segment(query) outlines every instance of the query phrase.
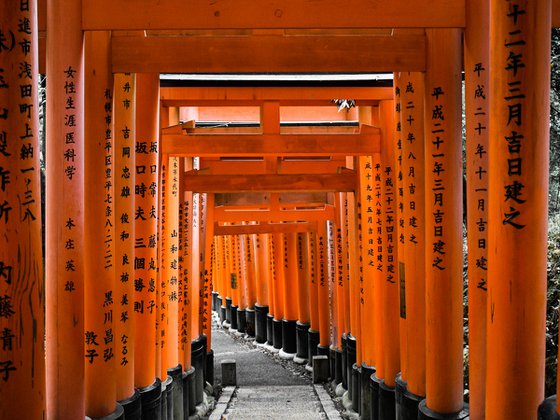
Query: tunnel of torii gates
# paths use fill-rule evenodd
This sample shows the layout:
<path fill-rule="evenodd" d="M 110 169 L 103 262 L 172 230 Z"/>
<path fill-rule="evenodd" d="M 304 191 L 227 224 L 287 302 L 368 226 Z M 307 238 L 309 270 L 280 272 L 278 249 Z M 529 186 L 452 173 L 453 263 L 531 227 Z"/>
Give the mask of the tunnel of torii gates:
<path fill-rule="evenodd" d="M 558 418 L 555 398 L 544 401 L 550 30 L 560 22 L 560 8 L 546 0 L 432 0 L 372 2 L 364 0 L 193 2 L 177 0 L 4 0 L 0 2 L 0 334 L 0 418 L 9 419 L 144 418 L 186 419 L 202 398 L 202 386 L 212 380 L 211 310 L 219 311 L 233 329 L 244 330 L 303 363 L 317 353 L 331 356 L 331 378 L 342 382 L 362 418 L 479 419 L 534 419 L 540 404 L 544 418 Z M 354 73 L 394 72 L 393 87 L 310 86 L 288 87 L 161 87 L 159 73 Z M 46 74 L 46 201 L 44 250 L 41 235 L 38 74 Z M 469 406 L 463 402 L 463 193 L 465 188 L 468 252 L 468 328 Z M 196 122 L 208 108 L 218 120 L 232 107 L 257 108 L 254 127 L 205 128 Z M 281 124 L 296 115 L 318 121 L 331 119 L 334 98 L 355 99 L 359 127 L 330 124 Z M 462 73 L 465 79 L 466 155 L 461 148 Z"/>

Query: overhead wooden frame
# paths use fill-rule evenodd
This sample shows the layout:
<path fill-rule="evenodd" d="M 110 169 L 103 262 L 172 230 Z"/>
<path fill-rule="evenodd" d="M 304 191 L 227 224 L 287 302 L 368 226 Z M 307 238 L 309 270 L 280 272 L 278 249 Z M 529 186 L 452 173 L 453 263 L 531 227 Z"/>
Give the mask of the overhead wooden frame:
<path fill-rule="evenodd" d="M 426 43 L 425 35 L 412 35 L 405 34 L 390 36 L 347 36 L 313 35 L 288 36 L 276 35 L 178 37 L 176 36 L 138 37 L 121 36 L 112 38 L 112 69 L 114 73 L 142 72 L 147 73 L 307 73 L 334 72 L 346 73 L 361 72 L 425 71 Z"/>
<path fill-rule="evenodd" d="M 218 222 L 214 222 L 214 236 L 249 234 L 289 233 L 300 233 L 316 231 L 317 229 L 317 221 L 313 222 L 302 222 L 280 223 L 274 223 L 264 222 L 256 224 L 232 225 L 222 225 Z"/>
<path fill-rule="evenodd" d="M 261 223 L 268 222 L 308 222 L 334 220 L 335 216 L 334 206 L 328 205 L 322 208 L 310 209 L 295 209 L 285 210 L 276 208 L 250 209 L 241 210 L 229 207 L 214 207 L 214 222 L 238 223 L 245 222 L 257 222 Z"/>

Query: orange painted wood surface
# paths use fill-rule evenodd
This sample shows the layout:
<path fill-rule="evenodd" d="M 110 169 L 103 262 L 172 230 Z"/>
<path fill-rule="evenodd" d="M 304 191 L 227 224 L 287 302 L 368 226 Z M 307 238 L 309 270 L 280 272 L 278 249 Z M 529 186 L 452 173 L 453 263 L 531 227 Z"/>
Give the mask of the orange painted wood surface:
<path fill-rule="evenodd" d="M 305 233 L 297 233 L 297 260 L 298 278 L 297 291 L 298 321 L 303 324 L 308 324 L 310 316 L 309 299 L 310 266 L 308 250 L 308 242 Z"/>
<path fill-rule="evenodd" d="M 284 284 L 284 319 L 290 321 L 298 320 L 298 304 L 297 295 L 294 300 L 294 294 L 298 294 L 298 265 L 297 242 L 297 233 L 286 233 L 282 234 L 284 246 L 283 258 L 284 276 L 285 279 Z"/>
<path fill-rule="evenodd" d="M 317 297 L 318 315 L 320 339 L 320 345 L 324 347 L 329 347 L 330 343 L 330 324 L 329 301 L 329 285 L 328 262 L 328 252 L 327 243 L 328 239 L 326 222 L 321 222 L 319 226 L 316 238 L 317 277 Z"/>
<path fill-rule="evenodd" d="M 271 244 L 274 263 L 273 280 L 274 318 L 279 321 L 283 319 L 285 314 L 284 297 L 284 289 L 285 273 L 283 263 L 283 238 L 281 233 L 273 234 Z"/>

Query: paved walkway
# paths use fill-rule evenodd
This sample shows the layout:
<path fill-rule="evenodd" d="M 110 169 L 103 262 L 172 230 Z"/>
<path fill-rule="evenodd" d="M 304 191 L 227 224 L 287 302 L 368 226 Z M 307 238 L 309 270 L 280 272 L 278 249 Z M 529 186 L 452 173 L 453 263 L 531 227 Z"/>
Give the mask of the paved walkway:
<path fill-rule="evenodd" d="M 225 359 L 236 359 L 237 377 L 237 387 L 226 387 L 210 419 L 215 420 L 225 419 L 232 420 L 258 419 L 313 420 L 317 419 L 340 420 L 341 418 L 332 401 L 322 385 L 312 385 L 309 373 L 302 367 L 294 365 L 292 361 L 281 361 L 279 357 L 243 338 L 219 328 L 213 328 L 212 344 L 215 358 L 215 383 L 221 385 L 221 361 Z"/>

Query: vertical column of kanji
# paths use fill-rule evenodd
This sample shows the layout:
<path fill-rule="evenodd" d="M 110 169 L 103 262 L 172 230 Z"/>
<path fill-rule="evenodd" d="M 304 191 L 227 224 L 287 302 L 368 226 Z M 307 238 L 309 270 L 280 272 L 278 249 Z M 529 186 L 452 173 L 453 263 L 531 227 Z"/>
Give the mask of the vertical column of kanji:
<path fill-rule="evenodd" d="M 192 319 L 191 328 L 192 338 L 195 340 L 199 338 L 201 333 L 200 328 L 200 308 L 201 304 L 200 295 L 201 290 L 200 285 L 201 281 L 200 276 L 200 260 L 201 256 L 200 237 L 200 217 L 201 193 L 192 193 L 192 219 L 191 254 L 190 265 L 191 281 Z"/>
<path fill-rule="evenodd" d="M 394 101 L 394 127 L 395 167 L 394 171 L 395 195 L 395 238 L 397 241 L 397 253 L 396 266 L 398 270 L 399 310 L 400 357 L 400 369 L 399 379 L 404 384 L 407 380 L 407 372 L 408 366 L 407 353 L 407 330 L 406 325 L 407 321 L 406 310 L 406 289 L 407 285 L 405 273 L 405 263 L 404 246 L 405 240 L 404 229 L 405 225 L 404 218 L 404 197 L 403 174 L 403 151 L 402 114 L 402 88 L 401 73 L 396 71 L 393 75 Z"/>
<path fill-rule="evenodd" d="M 135 206 L 134 222 L 135 226 L 134 292 L 135 337 L 135 386 L 140 389 L 143 409 L 158 410 L 159 406 L 150 408 L 161 393 L 160 379 L 156 370 L 156 288 L 157 272 L 158 194 L 158 161 L 159 85 L 159 78 L 157 74 L 140 74 L 136 75 L 136 123 Z"/>
<path fill-rule="evenodd" d="M 346 365 L 347 345 L 349 332 L 349 320 L 346 316 L 347 305 L 345 305 L 346 291 L 348 284 L 348 273 L 346 259 L 346 239 L 345 218 L 344 199 L 345 193 L 338 192 L 334 194 L 335 214 L 335 219 L 332 225 L 335 230 L 335 263 L 333 268 L 335 272 L 335 289 L 333 293 L 335 298 L 333 304 L 333 319 L 336 316 L 338 328 L 332 328 L 336 331 L 335 336 L 335 351 L 340 352 L 340 356 L 335 356 L 341 360 L 341 370 L 343 386 L 347 388 Z"/>
<path fill-rule="evenodd" d="M 84 229 L 84 301 L 86 414 L 91 417 L 104 417 L 115 411 L 116 389 L 115 372 L 114 305 L 115 267 L 114 262 L 113 167 L 112 112 L 112 85 L 113 81 L 110 65 L 110 55 L 111 33 L 104 31 L 91 31 L 85 33 L 84 50 L 84 194 L 89 200 L 84 209 L 85 224 Z"/>
<path fill-rule="evenodd" d="M 401 73 L 401 124 L 404 217 L 404 276 L 406 280 L 405 301 L 406 319 L 408 364 L 406 384 L 401 383 L 402 398 L 407 402 L 399 403 L 398 409 L 410 416 L 417 418 L 417 405 L 425 394 L 425 275 L 425 238 L 424 141 L 424 75 L 420 73 Z M 415 407 L 409 412 L 410 407 Z"/>
<path fill-rule="evenodd" d="M 274 301 L 275 299 L 274 309 L 275 309 L 273 322 L 274 346 L 278 350 L 282 348 L 282 321 L 285 315 L 285 310 L 286 310 L 284 297 L 285 293 L 284 286 L 285 279 L 284 258 L 284 242 L 282 233 L 276 233 L 272 235 L 273 239 L 272 243 L 274 259 Z"/>
<path fill-rule="evenodd" d="M 425 134 L 426 246 L 426 384 L 427 398 L 419 405 L 423 414 L 436 412 L 455 415 L 462 418 L 463 396 L 463 344 L 462 313 L 462 188 L 461 123 L 461 34 L 459 30 L 427 30 L 428 47 L 425 98 Z"/>
<path fill-rule="evenodd" d="M 168 328 L 168 290 L 169 286 L 168 277 L 170 254 L 169 256 L 168 225 L 169 167 L 169 155 L 162 154 L 159 163 L 159 193 L 158 202 L 159 206 L 158 241 L 158 269 L 156 284 L 157 305 L 156 324 L 156 347 L 156 367 L 157 375 L 163 380 L 165 388 L 167 385 L 167 367 L 168 363 L 167 358 L 168 342 L 167 338 Z M 160 118 L 160 123 L 163 127 L 164 118 Z M 163 108 L 159 112 L 163 114 L 167 111 Z"/>
<path fill-rule="evenodd" d="M 467 213 L 467 242 L 469 254 L 468 265 L 469 376 L 469 410 L 472 419 L 485 417 L 486 343 L 487 279 L 488 168 L 488 134 L 489 54 L 489 0 L 475 0 L 466 3 L 467 23 L 464 36 L 466 139 Z"/>
<path fill-rule="evenodd" d="M 202 308 L 201 319 L 201 331 L 206 337 L 207 353 L 211 353 L 211 295 L 213 278 L 212 274 L 212 259 L 214 231 L 214 194 L 209 193 L 205 194 L 204 207 L 204 226 L 203 233 L 205 238 L 204 247 L 204 254 L 201 289 L 201 304 Z M 208 382 L 214 383 L 209 380 Z"/>
<path fill-rule="evenodd" d="M 225 295 L 224 302 L 226 309 L 226 318 L 228 323 L 231 323 L 231 307 L 233 299 L 232 278 L 232 265 L 231 240 L 231 236 L 227 235 L 228 236 L 224 236 L 224 261 L 225 283 Z"/>
<path fill-rule="evenodd" d="M 245 329 L 247 296 L 247 288 L 245 264 L 245 249 L 244 245 L 245 239 L 245 235 L 236 235 L 235 238 L 236 268 L 236 275 L 238 286 L 237 323 L 237 327 L 238 331 L 244 333 Z"/>
<path fill-rule="evenodd" d="M 293 358 L 297 351 L 296 326 L 298 315 L 297 297 L 298 287 L 297 233 L 290 232 L 283 235 L 283 251 L 284 256 L 283 261 L 285 277 L 284 286 L 284 305 L 285 309 L 284 316 L 282 323 L 283 341 L 283 350 L 287 358 Z"/>
<path fill-rule="evenodd" d="M 47 2 L 47 26 L 51 28 L 64 28 L 64 31 L 53 30 L 47 40 L 46 72 L 50 75 L 47 79 L 47 106 L 48 112 L 46 124 L 46 291 L 47 363 L 47 417 L 54 418 L 64 415 L 73 418 L 83 417 L 85 412 L 84 379 L 84 330 L 83 250 L 82 246 L 83 234 L 83 80 L 82 59 L 83 37 L 81 27 L 81 4 L 70 0 Z M 26 88 L 22 88 L 22 95 L 27 95 Z"/>
<path fill-rule="evenodd" d="M 329 269 L 328 274 L 329 290 L 331 290 L 330 301 L 330 308 L 332 328 L 330 330 L 330 351 L 333 355 L 335 361 L 336 359 L 335 353 L 337 346 L 340 348 L 341 335 L 339 331 L 339 320 L 337 315 L 338 299 L 336 284 L 337 275 L 336 264 L 335 226 L 333 222 L 329 221 L 327 223 L 327 251 L 328 267 Z"/>
<path fill-rule="evenodd" d="M 551 2 L 547 0 L 533 2 L 504 1 L 490 1 L 490 73 L 491 77 L 490 102 L 489 170 L 487 352 L 486 415 L 488 419 L 523 418 L 534 418 L 537 405 L 543 397 L 545 340 L 548 169 L 549 155 L 550 24 L 551 20 Z"/>
<path fill-rule="evenodd" d="M 317 297 L 319 317 L 319 344 L 317 350 L 319 355 L 329 355 L 330 335 L 330 322 L 328 268 L 327 242 L 328 238 L 327 225 L 327 221 L 319 221 L 316 243 L 317 269 Z"/>
<path fill-rule="evenodd" d="M 134 387 L 134 320 L 132 303 L 134 292 L 134 273 L 133 269 L 134 253 L 134 225 L 133 220 L 134 210 L 135 156 L 135 76 L 131 74 L 114 74 L 114 100 L 113 104 L 114 138 L 114 181 L 115 199 L 114 203 L 115 225 L 115 292 L 114 297 L 119 309 L 115 311 L 114 324 L 116 367 L 116 388 L 117 398 L 126 409 L 128 405 L 132 406 L 138 397 Z"/>
<path fill-rule="evenodd" d="M 255 335 L 256 315 L 255 311 L 256 297 L 256 279 L 255 272 L 256 274 L 255 246 L 256 234 L 249 235 L 245 235 L 245 260 L 246 272 L 247 294 L 247 301 L 246 316 L 247 322 L 246 331 L 249 336 L 254 337 Z"/>
<path fill-rule="evenodd" d="M 230 270 L 231 274 L 231 287 L 232 291 L 231 296 L 231 329 L 237 329 L 237 311 L 239 307 L 240 297 L 241 297 L 240 290 L 240 279 L 238 273 L 238 269 L 239 259 L 238 252 L 237 235 L 229 235 L 229 242 L 230 262 L 231 266 Z"/>
<path fill-rule="evenodd" d="M 310 326 L 308 332 L 308 362 L 305 369 L 312 369 L 312 357 L 317 354 L 317 346 L 319 343 L 319 332 L 320 328 L 319 317 L 318 292 L 318 275 L 317 252 L 317 234 L 314 230 L 310 232 L 306 233 L 308 248 L 307 252 L 309 264 L 309 273 L 310 277 L 309 284 L 309 296 L 310 318 Z"/>
<path fill-rule="evenodd" d="M 2 244 L 0 250 L 0 368 L 1 418 L 45 418 L 45 412 L 44 309 L 45 311 L 41 233 L 40 182 L 38 112 L 38 78 L 37 1 L 18 0 L 0 3 L 0 230 L 2 234 Z"/>
<path fill-rule="evenodd" d="M 276 311 L 275 306 L 275 277 L 274 266 L 275 262 L 274 259 L 273 242 L 273 238 L 271 234 L 266 234 L 267 239 L 267 243 L 268 267 L 267 266 L 269 283 L 268 284 L 268 290 L 269 310 L 267 316 L 267 345 L 273 345 L 273 322 Z"/>
<path fill-rule="evenodd" d="M 308 332 L 310 325 L 309 290 L 310 272 L 310 267 L 308 255 L 308 245 L 305 233 L 297 233 L 297 263 L 298 277 L 297 294 L 298 320 L 296 326 L 296 341 L 297 353 L 294 359 L 295 363 L 304 363 L 308 358 Z"/>
<path fill-rule="evenodd" d="M 269 306 L 270 302 L 269 297 L 270 290 L 269 261 L 269 256 L 267 251 L 268 247 L 268 235 L 264 234 L 253 235 L 253 239 L 255 250 L 254 256 L 256 267 L 255 277 L 256 283 L 255 325 L 255 335 L 257 343 L 264 343 L 266 340 L 266 317 L 270 310 Z"/>

